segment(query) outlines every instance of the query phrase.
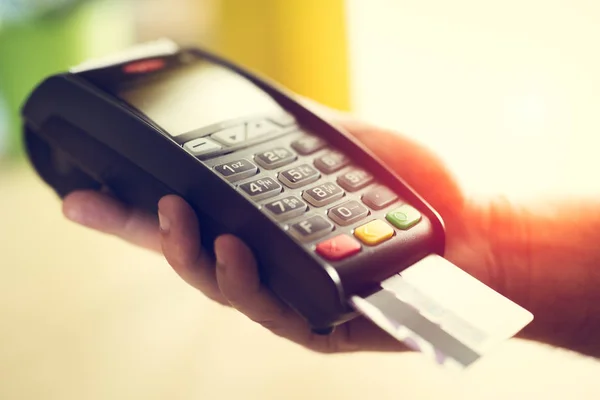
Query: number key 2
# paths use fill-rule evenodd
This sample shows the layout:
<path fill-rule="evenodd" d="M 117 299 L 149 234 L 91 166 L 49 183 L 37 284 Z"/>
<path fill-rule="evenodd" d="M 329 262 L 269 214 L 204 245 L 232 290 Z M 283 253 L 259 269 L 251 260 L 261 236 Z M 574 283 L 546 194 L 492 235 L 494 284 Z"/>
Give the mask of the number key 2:
<path fill-rule="evenodd" d="M 325 183 L 307 190 L 302 195 L 305 200 L 306 200 L 312 205 L 316 207 L 320 207 L 331 203 L 343 197 L 344 193 L 340 187 L 333 183 Z"/>
<path fill-rule="evenodd" d="M 265 204 L 265 208 L 279 221 L 290 218 L 298 216 L 302 214 L 306 211 L 307 207 L 306 203 L 294 196 L 288 196 Z"/>
<path fill-rule="evenodd" d="M 255 161 L 262 167 L 266 169 L 274 169 L 288 164 L 296 160 L 297 156 L 290 151 L 284 148 L 277 148 L 260 153 L 255 156 Z"/>
<path fill-rule="evenodd" d="M 242 190 L 252 197 L 255 200 L 259 200 L 274 196 L 280 193 L 282 189 L 281 185 L 273 179 L 269 177 L 254 180 L 243 184 L 239 186 Z"/>

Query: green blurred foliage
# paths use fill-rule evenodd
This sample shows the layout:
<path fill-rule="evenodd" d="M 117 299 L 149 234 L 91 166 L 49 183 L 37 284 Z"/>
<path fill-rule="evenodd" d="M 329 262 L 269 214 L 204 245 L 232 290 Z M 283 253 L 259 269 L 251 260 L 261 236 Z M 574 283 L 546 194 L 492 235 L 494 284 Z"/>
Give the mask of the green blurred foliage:
<path fill-rule="evenodd" d="M 11 23 L 34 19 L 48 17 L 52 18 L 61 13 L 68 13 L 80 3 L 89 2 L 95 0 L 0 0 L 0 25 L 4 22 Z"/>
<path fill-rule="evenodd" d="M 31 91 L 42 79 L 51 74 L 64 70 L 81 59 L 81 50 L 84 46 L 82 33 L 84 21 L 79 7 L 69 6 L 67 11 L 44 14 L 32 19 L 23 19 L 3 24 L 0 28 L 0 96 L 4 98 L 8 111 L 8 157 L 18 157 L 22 155 L 20 109 L 27 96 Z"/>

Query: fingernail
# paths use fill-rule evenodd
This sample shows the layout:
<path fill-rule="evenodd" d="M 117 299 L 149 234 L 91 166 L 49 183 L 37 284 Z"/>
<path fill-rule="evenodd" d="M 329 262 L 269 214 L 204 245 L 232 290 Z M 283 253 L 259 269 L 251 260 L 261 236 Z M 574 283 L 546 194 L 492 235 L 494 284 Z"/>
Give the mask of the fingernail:
<path fill-rule="evenodd" d="M 226 264 L 226 260 L 222 259 L 224 258 L 227 259 L 227 255 L 219 248 L 221 247 L 217 245 L 217 241 L 216 239 L 214 245 L 215 251 L 216 265 L 219 267 L 224 267 Z"/>
<path fill-rule="evenodd" d="M 168 233 L 170 228 L 170 223 L 169 219 L 165 216 L 159 211 L 158 214 L 160 230 L 164 233 Z"/>

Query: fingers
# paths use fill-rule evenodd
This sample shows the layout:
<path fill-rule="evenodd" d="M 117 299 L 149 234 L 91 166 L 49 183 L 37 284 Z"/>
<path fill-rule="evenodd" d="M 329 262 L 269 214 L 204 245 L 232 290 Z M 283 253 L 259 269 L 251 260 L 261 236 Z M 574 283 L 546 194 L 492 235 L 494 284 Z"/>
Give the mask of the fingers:
<path fill-rule="evenodd" d="M 425 196 L 436 208 L 442 207 L 449 202 L 455 205 L 463 201 L 461 190 L 452 175 L 439 157 L 425 146 L 412 139 L 393 131 L 375 126 L 354 118 L 351 114 L 330 108 L 306 98 L 301 98 L 302 104 L 336 124 L 353 136 L 386 164 L 398 173 L 407 183 Z"/>
<path fill-rule="evenodd" d="M 158 232 L 158 224 L 155 217 L 127 207 L 116 199 L 107 194 L 90 190 L 83 190 L 74 192 L 66 196 L 63 202 L 63 214 L 69 219 L 77 223 L 99 231 L 119 237 L 135 245 L 159 252 L 161 248 Z"/>
<path fill-rule="evenodd" d="M 176 196 L 165 196 L 159 202 L 159 213 L 161 244 L 163 253 L 168 262 L 179 276 L 190 285 L 198 289 L 209 298 L 224 305 L 228 304 L 218 288 L 215 272 L 214 263 L 202 249 L 200 232 L 197 218 L 192 208 L 182 199 Z"/>
<path fill-rule="evenodd" d="M 217 279 L 220 289 L 224 296 L 232 306 L 252 320 L 260 324 L 276 334 L 301 344 L 307 344 L 310 340 L 311 333 L 305 321 L 271 293 L 265 286 L 261 284 L 256 262 L 249 248 L 238 239 L 230 235 L 223 235 L 215 240 L 215 251 L 217 259 Z"/>
<path fill-rule="evenodd" d="M 457 215 L 465 202 L 464 195 L 457 182 L 441 159 L 426 147 L 414 140 L 395 132 L 371 125 L 354 118 L 350 114 L 330 108 L 305 98 L 301 98 L 302 103 L 307 107 L 348 132 L 395 172 L 430 203 L 437 210 L 446 217 L 451 219 Z"/>
<path fill-rule="evenodd" d="M 297 343 L 312 350 L 325 353 L 347 352 L 354 351 L 395 351 L 406 350 L 405 346 L 369 321 L 363 318 L 358 318 L 337 328 L 332 334 L 326 336 L 313 334 L 308 325 L 298 314 L 271 293 L 260 281 L 256 262 L 249 248 L 238 239 L 230 235 L 225 235 L 218 238 L 215 242 L 215 249 L 217 260 L 217 278 L 221 292 L 231 305 L 253 321 L 258 323 L 277 335 Z"/>
<path fill-rule="evenodd" d="M 463 204 L 464 200 L 462 190 L 442 160 L 434 153 L 423 145 L 396 132 L 371 126 L 365 123 L 347 118 L 340 120 L 340 125 L 394 171 L 438 210 L 446 210 L 451 212 Z"/>

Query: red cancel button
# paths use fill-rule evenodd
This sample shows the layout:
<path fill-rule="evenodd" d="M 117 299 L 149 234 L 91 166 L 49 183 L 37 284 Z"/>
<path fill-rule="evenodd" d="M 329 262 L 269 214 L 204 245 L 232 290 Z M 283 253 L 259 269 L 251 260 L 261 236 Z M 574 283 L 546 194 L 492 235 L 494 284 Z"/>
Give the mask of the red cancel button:
<path fill-rule="evenodd" d="M 360 251 L 361 247 L 360 243 L 349 235 L 342 234 L 319 243 L 316 247 L 316 252 L 324 258 L 333 261 L 338 261 L 357 253 Z"/>

